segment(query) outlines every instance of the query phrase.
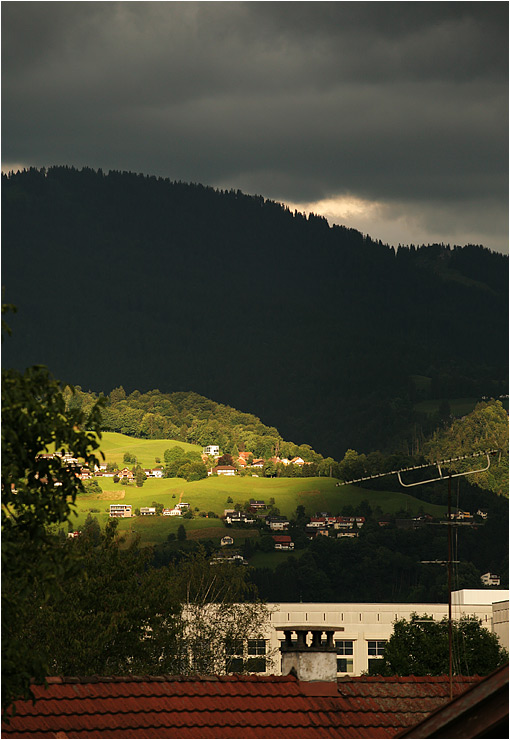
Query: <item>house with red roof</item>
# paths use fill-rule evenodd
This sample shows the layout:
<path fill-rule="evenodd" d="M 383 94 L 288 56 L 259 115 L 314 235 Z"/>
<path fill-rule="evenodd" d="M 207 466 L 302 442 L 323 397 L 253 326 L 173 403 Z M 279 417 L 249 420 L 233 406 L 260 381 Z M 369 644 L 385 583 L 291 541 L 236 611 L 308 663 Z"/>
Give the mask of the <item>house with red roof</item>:
<path fill-rule="evenodd" d="M 294 543 L 289 535 L 273 535 L 272 538 L 275 544 L 274 545 L 275 550 L 294 550 Z"/>
<path fill-rule="evenodd" d="M 243 459 L 246 463 L 249 459 L 254 457 L 252 452 L 247 451 L 243 451 L 239 453 L 239 459 Z"/>

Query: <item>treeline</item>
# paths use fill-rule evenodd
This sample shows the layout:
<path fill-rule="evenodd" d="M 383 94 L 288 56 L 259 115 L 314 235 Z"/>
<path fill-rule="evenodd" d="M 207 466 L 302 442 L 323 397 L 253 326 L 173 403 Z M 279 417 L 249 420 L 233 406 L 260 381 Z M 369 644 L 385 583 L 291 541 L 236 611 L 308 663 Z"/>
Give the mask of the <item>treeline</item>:
<path fill-rule="evenodd" d="M 306 444 L 299 445 L 283 440 L 277 429 L 264 424 L 255 416 L 215 402 L 193 392 L 162 393 L 158 389 L 143 393 L 135 391 L 127 395 L 122 387 L 117 387 L 104 397 L 104 405 L 101 411 L 103 430 L 122 433 L 130 436 L 149 439 L 171 439 L 205 447 L 210 444 L 218 444 L 222 454 L 245 451 L 253 452 L 254 457 L 269 458 L 276 455 L 285 458 L 302 457 L 305 461 L 314 464 L 307 468 L 307 475 L 316 475 L 320 465 L 321 472 L 329 474 L 331 466 L 338 465 L 332 458 L 325 458 Z M 64 392 L 68 407 L 87 411 L 98 399 L 98 394 L 76 387 L 74 394 L 69 387 Z M 167 464 L 172 463 L 171 472 L 177 472 L 180 457 L 189 458 L 185 462 L 198 462 L 200 458 L 190 458 L 189 454 L 169 451 Z M 293 466 L 286 474 L 299 475 L 301 471 Z"/>
<path fill-rule="evenodd" d="M 421 436 L 431 434 L 430 418 L 416 412 L 414 403 L 422 399 L 498 396 L 507 392 L 508 364 L 508 258 L 478 245 L 411 245 L 394 248 L 353 229 L 329 225 L 324 218 L 300 214 L 265 198 L 129 173 L 53 167 L 3 177 L 3 280 L 6 300 L 19 306 L 12 323 L 13 338 L 4 352 L 8 364 L 21 367 L 42 362 L 67 381 L 107 392 L 121 381 L 128 394 L 156 387 L 164 392 L 189 390 L 251 412 L 278 428 L 283 438 L 306 443 L 339 461 L 349 447 L 362 452 L 415 452 Z M 128 434 L 142 425 L 134 406 L 123 422 Z M 142 433 L 149 435 L 163 430 L 156 415 L 147 417 Z M 415 384 L 418 375 L 428 380 L 426 387 Z M 198 425 L 190 436 L 202 440 Z"/>

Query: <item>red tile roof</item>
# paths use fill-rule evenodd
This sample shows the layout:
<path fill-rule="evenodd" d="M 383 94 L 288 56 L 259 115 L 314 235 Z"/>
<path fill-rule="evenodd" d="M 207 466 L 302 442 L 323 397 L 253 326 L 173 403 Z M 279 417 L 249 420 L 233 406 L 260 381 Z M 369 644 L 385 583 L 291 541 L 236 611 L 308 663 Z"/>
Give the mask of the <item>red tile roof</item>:
<path fill-rule="evenodd" d="M 48 687 L 34 686 L 35 704 L 30 701 L 16 701 L 16 712 L 9 725 L 3 722 L 1 738 L 310 738 L 391 738 L 404 729 L 417 723 L 448 700 L 448 677 L 416 677 L 398 678 L 364 677 L 341 680 L 337 683 L 299 681 L 292 676 L 237 676 L 177 677 L 142 677 L 48 678 Z M 457 695 L 479 678 L 458 678 L 454 687 Z"/>
<path fill-rule="evenodd" d="M 508 701 L 509 677 L 509 668 L 508 663 L 472 686 L 466 691 L 447 704 L 439 708 L 413 728 L 404 730 L 398 737 L 413 738 L 446 737 L 484 737 L 503 738 L 508 735 L 509 706 Z"/>

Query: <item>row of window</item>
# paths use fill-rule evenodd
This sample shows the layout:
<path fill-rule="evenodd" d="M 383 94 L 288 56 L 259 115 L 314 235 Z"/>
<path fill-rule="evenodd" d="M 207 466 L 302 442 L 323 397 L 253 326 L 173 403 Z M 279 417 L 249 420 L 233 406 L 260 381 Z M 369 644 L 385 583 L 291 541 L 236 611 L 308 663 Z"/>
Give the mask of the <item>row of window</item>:
<path fill-rule="evenodd" d="M 245 670 L 252 672 L 264 672 L 266 668 L 266 639 L 251 639 L 247 641 L 247 650 L 245 654 L 243 639 L 236 639 L 226 644 L 226 666 L 227 672 L 241 672 Z M 336 640 L 335 645 L 337 653 L 337 672 L 342 673 L 348 673 L 353 672 L 353 660 L 354 650 L 354 640 Z M 368 661 L 370 666 L 371 660 L 378 659 L 383 656 L 387 640 L 367 640 Z"/>
<path fill-rule="evenodd" d="M 354 640 L 336 640 L 335 645 L 337 652 L 337 672 L 342 673 L 352 673 L 354 669 L 353 666 L 353 658 L 339 656 L 353 656 L 354 652 Z M 369 668 L 372 660 L 382 658 L 387 640 L 368 640 L 367 647 L 369 659 L 368 660 Z"/>
<path fill-rule="evenodd" d="M 371 656 L 378 656 L 382 658 L 387 641 L 388 640 L 375 640 L 371 641 L 367 641 L 368 655 Z M 353 655 L 354 644 L 354 640 L 336 640 L 335 645 L 338 655 Z"/>
<path fill-rule="evenodd" d="M 226 645 L 226 652 L 227 656 L 226 663 L 226 668 L 227 672 L 238 673 L 245 671 L 254 672 L 266 672 L 266 639 L 249 639 L 247 642 L 247 658 L 244 657 L 244 641 L 241 639 L 231 640 Z"/>

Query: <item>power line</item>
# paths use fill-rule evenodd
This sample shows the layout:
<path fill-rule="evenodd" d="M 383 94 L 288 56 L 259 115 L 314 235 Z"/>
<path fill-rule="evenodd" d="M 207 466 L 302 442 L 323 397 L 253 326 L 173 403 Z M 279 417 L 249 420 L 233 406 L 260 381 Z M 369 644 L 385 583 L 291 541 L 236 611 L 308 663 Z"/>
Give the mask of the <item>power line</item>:
<path fill-rule="evenodd" d="M 490 455 L 500 452 L 498 449 L 473 453 L 466 455 L 417 466 L 414 466 L 343 482 L 337 482 L 337 486 L 346 485 L 397 474 L 401 486 L 408 487 L 422 485 L 437 481 L 445 480 L 441 466 L 451 463 L 483 456 L 487 456 L 487 467 L 474 470 L 469 470 L 454 474 L 450 473 L 445 477 L 448 481 L 448 558 L 446 562 L 448 567 L 448 633 L 449 653 L 449 670 L 450 702 L 453 697 L 453 665 L 454 661 L 452 619 L 452 568 L 453 562 L 458 563 L 458 561 L 453 561 L 452 552 L 451 489 L 451 478 L 482 472 L 490 468 Z M 401 478 L 401 473 L 425 468 L 438 466 L 439 477 L 410 484 L 404 483 Z M 456 670 L 460 673 L 460 651 L 457 646 L 455 658 Z M 457 572 L 457 583 L 458 581 L 458 570 Z M 440 560 L 435 562 L 439 564 Z"/>

